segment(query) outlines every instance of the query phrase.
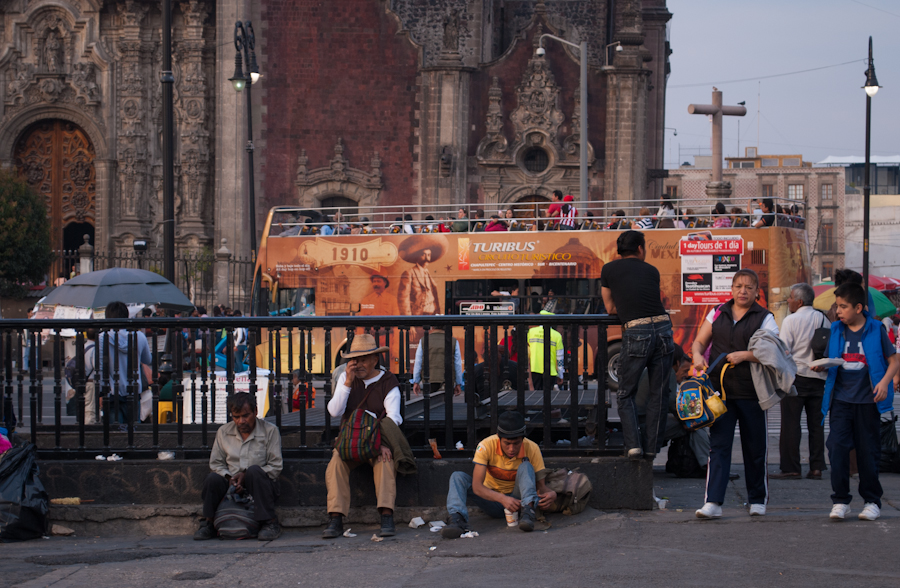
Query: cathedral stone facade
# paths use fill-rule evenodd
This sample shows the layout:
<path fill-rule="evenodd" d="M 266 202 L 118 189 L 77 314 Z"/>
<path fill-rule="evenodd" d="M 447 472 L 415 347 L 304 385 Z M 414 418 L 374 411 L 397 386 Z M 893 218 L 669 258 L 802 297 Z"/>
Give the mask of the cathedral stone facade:
<path fill-rule="evenodd" d="M 582 200 L 629 200 L 656 197 L 661 191 L 665 92 L 669 52 L 665 27 L 671 16 L 662 0 L 221 0 L 172 0 L 174 16 L 176 239 L 180 249 L 218 248 L 222 237 L 235 254 L 249 251 L 246 94 L 235 92 L 228 80 L 234 69 L 234 21 L 253 20 L 261 80 L 252 86 L 257 229 L 272 205 L 355 206 L 482 203 L 493 208 L 544 200 L 557 188 Z M 162 208 L 160 2 L 80 0 L 0 0 L 2 39 L 0 101 L 0 164 L 18 171 L 47 196 L 57 248 L 77 246 L 88 232 L 99 250 L 127 249 L 135 238 L 146 238 L 154 248 L 162 239 Z M 580 103 L 579 51 L 547 38 L 543 57 L 534 52 L 544 32 L 588 46 L 588 111 L 589 194 L 579 194 Z"/>

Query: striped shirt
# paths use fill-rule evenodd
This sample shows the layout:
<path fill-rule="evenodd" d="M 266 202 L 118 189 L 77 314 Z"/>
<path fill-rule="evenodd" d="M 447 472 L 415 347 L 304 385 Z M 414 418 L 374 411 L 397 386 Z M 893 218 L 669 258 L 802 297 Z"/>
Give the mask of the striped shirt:
<path fill-rule="evenodd" d="M 577 208 L 570 203 L 568 203 L 562 207 L 560 224 L 571 228 L 575 228 L 575 219 L 578 213 Z"/>

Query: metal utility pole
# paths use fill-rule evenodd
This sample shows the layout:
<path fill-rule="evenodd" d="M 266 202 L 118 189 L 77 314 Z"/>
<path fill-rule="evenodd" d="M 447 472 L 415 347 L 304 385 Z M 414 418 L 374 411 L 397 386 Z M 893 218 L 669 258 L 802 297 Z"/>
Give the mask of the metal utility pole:
<path fill-rule="evenodd" d="M 174 77 L 172 71 L 172 50 L 171 39 L 172 19 L 171 0 L 163 0 L 162 61 L 162 70 L 161 74 L 163 109 L 163 182 L 164 274 L 167 279 L 174 283 L 176 278 L 175 273 L 175 217 L 174 194 L 174 112 L 173 95 Z"/>

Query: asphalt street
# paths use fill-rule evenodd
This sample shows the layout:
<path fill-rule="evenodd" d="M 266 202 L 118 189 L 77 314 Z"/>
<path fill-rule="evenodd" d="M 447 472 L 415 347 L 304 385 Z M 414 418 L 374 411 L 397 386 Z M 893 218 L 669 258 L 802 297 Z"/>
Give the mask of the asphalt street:
<path fill-rule="evenodd" d="M 590 509 L 576 516 L 548 515 L 549 528 L 528 534 L 505 526 L 505 522 L 473 515 L 472 522 L 479 538 L 446 540 L 422 528 L 399 527 L 397 537 L 371 542 L 375 526 L 351 528 L 357 537 L 327 541 L 320 538 L 321 528 L 287 532 L 276 541 L 192 541 L 190 537 L 61 537 L 4 545 L 0 551 L 0 581 L 4 586 L 117 588 L 167 585 L 182 586 L 392 586 L 436 588 L 446 586 L 664 586 L 900 586 L 900 566 L 895 555 L 900 536 L 900 474 L 884 474 L 885 500 L 882 519 L 868 523 L 855 518 L 862 504 L 855 498 L 852 517 L 839 523 L 828 520 L 830 485 L 828 480 L 772 481 L 768 516 L 748 517 L 742 478 L 731 484 L 721 520 L 701 521 L 693 513 L 703 502 L 703 481 L 674 479 L 657 468 L 654 493 L 669 500 L 667 510 L 602 512 Z"/>

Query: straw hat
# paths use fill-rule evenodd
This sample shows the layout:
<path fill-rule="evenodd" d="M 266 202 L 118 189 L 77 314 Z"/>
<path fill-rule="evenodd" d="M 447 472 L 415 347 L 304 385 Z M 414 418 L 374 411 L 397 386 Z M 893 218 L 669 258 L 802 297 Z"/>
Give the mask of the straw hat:
<path fill-rule="evenodd" d="M 412 236 L 403 241 L 398 250 L 399 256 L 405 261 L 416 264 L 419 260 L 419 254 L 426 249 L 431 249 L 432 257 L 433 262 L 443 256 L 448 246 L 446 238 L 440 235 L 428 234 L 421 234 Z"/>
<path fill-rule="evenodd" d="M 390 349 L 386 346 L 378 347 L 375 338 L 369 334 L 362 334 L 354 336 L 349 352 L 342 351 L 341 355 L 344 359 L 348 359 L 370 355 L 384 352 Z"/>

